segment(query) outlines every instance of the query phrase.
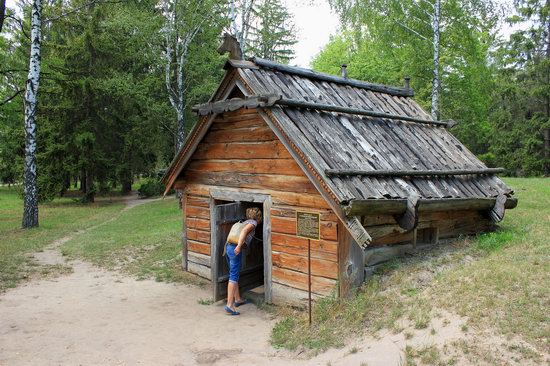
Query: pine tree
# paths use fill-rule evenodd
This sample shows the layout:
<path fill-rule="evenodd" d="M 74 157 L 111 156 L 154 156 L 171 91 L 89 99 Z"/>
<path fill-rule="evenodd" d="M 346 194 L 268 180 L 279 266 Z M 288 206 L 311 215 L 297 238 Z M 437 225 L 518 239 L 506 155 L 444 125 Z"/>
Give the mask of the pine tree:
<path fill-rule="evenodd" d="M 294 56 L 293 46 L 297 43 L 295 27 L 293 18 L 286 7 L 282 4 L 280 0 L 262 0 L 252 9 L 252 16 L 253 20 L 250 28 L 247 52 L 248 54 L 286 64 L 290 62 Z"/>
<path fill-rule="evenodd" d="M 495 91 L 492 119 L 493 127 L 491 151 L 497 164 L 501 164 L 519 175 L 550 174 L 550 1 L 540 1 L 520 0 L 515 2 L 515 14 L 507 19 L 511 24 L 522 25 L 521 29 L 511 34 L 509 41 L 502 42 L 495 54 L 498 70 L 498 86 Z"/>

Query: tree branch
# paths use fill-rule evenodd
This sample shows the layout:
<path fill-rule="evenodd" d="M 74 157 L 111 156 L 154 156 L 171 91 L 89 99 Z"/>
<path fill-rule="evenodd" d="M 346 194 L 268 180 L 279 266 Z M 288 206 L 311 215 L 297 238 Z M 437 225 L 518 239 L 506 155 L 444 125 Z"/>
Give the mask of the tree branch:
<path fill-rule="evenodd" d="M 429 41 L 429 39 L 413 29 L 409 27 L 403 23 L 397 20 L 395 20 L 396 23 L 405 29 L 414 34 L 420 38 L 426 41 Z"/>
<path fill-rule="evenodd" d="M 22 20 L 11 14 L 8 14 L 4 16 L 7 19 L 12 19 L 16 22 L 17 22 L 19 26 L 21 31 L 26 38 L 30 38 L 30 36 L 25 30 Z M 1 1 L 3 0 L 0 0 Z"/>
<path fill-rule="evenodd" d="M 16 97 L 24 92 L 24 89 L 18 89 L 15 94 L 12 95 L 12 96 L 1 102 L 0 101 L 0 106 L 2 106 L 8 103 L 12 100 L 16 98 Z"/>
<path fill-rule="evenodd" d="M 92 1 L 77 7 L 59 15 L 43 20 L 44 23 L 58 20 L 62 18 L 77 12 L 83 9 L 96 4 L 113 4 L 127 2 L 124 0 L 92 0 Z"/>

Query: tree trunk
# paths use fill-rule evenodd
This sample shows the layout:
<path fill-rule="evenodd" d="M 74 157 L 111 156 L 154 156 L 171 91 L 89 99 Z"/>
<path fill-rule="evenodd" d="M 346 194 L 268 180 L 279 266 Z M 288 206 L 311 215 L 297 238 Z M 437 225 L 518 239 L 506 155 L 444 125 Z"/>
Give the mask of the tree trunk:
<path fill-rule="evenodd" d="M 86 172 L 85 170 L 81 170 L 80 179 L 80 192 L 85 193 L 86 191 Z"/>
<path fill-rule="evenodd" d="M 440 28 L 441 6 L 441 0 L 436 0 L 434 6 L 434 12 L 432 20 L 433 40 L 433 73 L 432 94 L 431 113 L 432 117 L 436 120 L 440 119 L 439 101 L 440 85 L 440 58 L 439 54 L 440 50 Z"/>
<path fill-rule="evenodd" d="M 0 32 L 2 32 L 3 24 L 5 19 L 6 9 L 6 1 L 4 0 L 0 0 Z"/>
<path fill-rule="evenodd" d="M 177 116 L 177 125 L 176 148 L 176 153 L 178 153 L 185 141 L 186 136 L 185 125 L 185 115 L 183 101 L 183 95 L 181 99 L 182 99 L 181 103 L 178 103 Z"/>
<path fill-rule="evenodd" d="M 86 189 L 84 198 L 84 202 L 90 202 L 90 203 L 95 201 L 95 190 L 93 178 L 93 174 L 88 170 L 86 170 L 85 179 Z"/>
<path fill-rule="evenodd" d="M 33 0 L 32 7 L 31 32 L 31 43 L 29 69 L 24 100 L 25 108 L 25 153 L 24 176 L 23 187 L 24 185 L 24 209 L 22 223 L 22 228 L 30 228 L 39 226 L 38 211 L 37 167 L 36 164 L 36 150 L 37 146 L 36 135 L 36 127 L 37 97 L 40 79 L 41 53 L 40 43 L 41 37 L 41 22 L 42 0 Z"/>
<path fill-rule="evenodd" d="M 546 128 L 542 130 L 544 142 L 543 146 L 544 150 L 543 154 L 545 161 L 544 166 L 544 170 L 545 176 L 549 176 L 550 174 L 550 129 Z M 547 19 L 547 46 L 546 55 L 547 59 L 550 59 L 550 15 Z M 547 91 L 546 100 L 546 108 L 547 120 L 550 119 L 550 93 Z M 550 83 L 550 65 L 546 64 L 546 84 L 549 85 Z M 550 6 L 550 1 L 546 1 L 546 7 Z"/>
<path fill-rule="evenodd" d="M 130 193 L 132 189 L 132 182 L 133 184 L 131 177 L 127 177 L 123 179 L 122 178 L 121 187 L 121 193 L 126 195 Z"/>

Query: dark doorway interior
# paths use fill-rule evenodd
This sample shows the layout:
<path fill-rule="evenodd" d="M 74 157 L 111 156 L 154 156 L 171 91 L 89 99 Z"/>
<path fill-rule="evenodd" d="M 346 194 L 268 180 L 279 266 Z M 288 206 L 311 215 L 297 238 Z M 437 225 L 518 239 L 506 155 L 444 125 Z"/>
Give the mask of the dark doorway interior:
<path fill-rule="evenodd" d="M 213 216 L 215 233 L 216 256 L 213 260 L 213 266 L 217 266 L 217 275 L 215 279 L 214 290 L 214 300 L 217 301 L 227 297 L 227 286 L 229 270 L 227 260 L 223 255 L 224 248 L 226 240 L 232 225 L 240 220 L 245 220 L 246 209 L 250 207 L 257 207 L 263 210 L 262 203 L 238 201 L 215 200 Z M 256 229 L 252 243 L 247 247 L 243 249 L 243 259 L 240 276 L 239 285 L 242 292 L 264 285 L 263 224 L 263 221 Z"/>

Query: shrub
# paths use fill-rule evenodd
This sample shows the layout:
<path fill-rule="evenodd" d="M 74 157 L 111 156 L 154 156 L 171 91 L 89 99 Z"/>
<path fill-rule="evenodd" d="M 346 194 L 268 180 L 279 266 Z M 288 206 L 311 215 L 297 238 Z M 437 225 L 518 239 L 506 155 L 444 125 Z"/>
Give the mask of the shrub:
<path fill-rule="evenodd" d="M 163 184 L 157 179 L 151 178 L 142 183 L 139 189 L 138 188 L 138 193 L 140 197 L 150 197 L 157 196 L 161 195 L 164 191 L 165 188 Z"/>

